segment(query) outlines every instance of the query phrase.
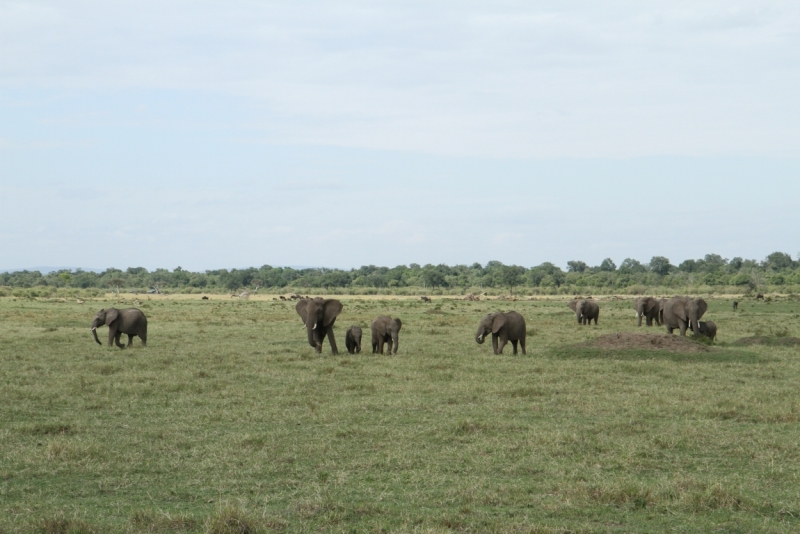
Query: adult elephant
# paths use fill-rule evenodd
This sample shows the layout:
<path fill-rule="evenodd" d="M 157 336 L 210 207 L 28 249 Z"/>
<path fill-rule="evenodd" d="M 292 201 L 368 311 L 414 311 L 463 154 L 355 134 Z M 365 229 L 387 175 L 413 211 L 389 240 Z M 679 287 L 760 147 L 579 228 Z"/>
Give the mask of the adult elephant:
<path fill-rule="evenodd" d="M 380 316 L 371 323 L 371 331 L 372 335 L 371 340 L 373 353 L 384 354 L 384 342 L 387 346 L 387 354 L 397 353 L 399 346 L 399 332 L 402 326 L 402 321 L 398 318 L 393 319 L 389 316 Z"/>
<path fill-rule="evenodd" d="M 479 344 L 483 343 L 486 336 L 491 333 L 492 337 L 493 353 L 497 355 L 501 354 L 504 347 L 508 341 L 511 341 L 513 348 L 513 354 L 517 355 L 517 343 L 521 348 L 522 354 L 526 354 L 525 342 L 526 340 L 526 325 L 524 317 L 515 311 L 511 311 L 504 313 L 494 313 L 485 315 L 481 320 L 474 340 Z"/>
<path fill-rule="evenodd" d="M 96 329 L 101 326 L 105 325 L 109 327 L 108 336 L 108 345 L 111 346 L 114 342 L 119 348 L 123 349 L 127 347 L 121 344 L 120 339 L 122 334 L 128 334 L 128 347 L 132 346 L 132 342 L 134 335 L 140 337 L 143 346 L 146 346 L 147 336 L 147 319 L 143 313 L 139 309 L 133 308 L 123 309 L 109 308 L 107 309 L 101 309 L 95 316 L 91 324 L 91 330 L 95 340 L 98 344 L 102 345 L 97 335 Z"/>
<path fill-rule="evenodd" d="M 578 299 L 570 301 L 568 305 L 575 313 L 578 324 L 590 324 L 593 318 L 596 326 L 597 324 L 599 316 L 599 306 L 595 301 L 586 299 Z"/>
<path fill-rule="evenodd" d="M 339 300 L 333 299 L 325 299 L 318 297 L 313 299 L 302 299 L 297 302 L 296 306 L 296 310 L 306 326 L 309 344 L 314 347 L 316 353 L 321 353 L 322 349 L 322 343 L 327 335 L 333 355 L 337 355 L 338 351 L 334 336 L 333 327 L 337 316 L 341 313 L 343 306 Z"/>
<path fill-rule="evenodd" d="M 655 320 L 657 325 L 661 326 L 659 301 L 652 297 L 640 297 L 635 299 L 634 304 L 638 319 L 638 326 L 640 327 L 642 323 L 642 318 L 645 317 L 647 326 L 653 326 L 653 320 Z"/>
<path fill-rule="evenodd" d="M 679 329 L 681 336 L 685 336 L 687 328 L 691 327 L 693 332 L 699 332 L 699 320 L 707 310 L 707 304 L 702 298 L 694 299 L 687 297 L 673 297 L 665 302 L 663 308 L 663 322 L 667 329 L 667 333 L 672 334 L 674 329 Z"/>

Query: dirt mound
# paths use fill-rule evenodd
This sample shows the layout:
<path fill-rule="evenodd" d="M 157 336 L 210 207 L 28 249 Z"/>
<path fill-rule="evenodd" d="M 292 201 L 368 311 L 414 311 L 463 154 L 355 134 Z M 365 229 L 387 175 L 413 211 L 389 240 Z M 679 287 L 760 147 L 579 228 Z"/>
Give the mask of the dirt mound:
<path fill-rule="evenodd" d="M 578 346 L 608 350 L 660 350 L 684 353 L 709 352 L 711 348 L 681 336 L 664 334 L 637 334 L 624 332 L 613 334 L 604 335 L 581 344 Z"/>
<path fill-rule="evenodd" d="M 734 343 L 737 345 L 759 345 L 782 346 L 793 346 L 800 345 L 800 338 L 787 336 L 783 337 L 757 336 L 752 336 L 739 339 Z"/>

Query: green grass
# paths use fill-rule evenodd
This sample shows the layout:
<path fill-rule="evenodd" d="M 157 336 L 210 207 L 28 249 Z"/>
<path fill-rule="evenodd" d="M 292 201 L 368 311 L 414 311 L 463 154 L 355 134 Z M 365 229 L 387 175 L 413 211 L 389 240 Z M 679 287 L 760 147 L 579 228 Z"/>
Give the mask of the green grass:
<path fill-rule="evenodd" d="M 383 313 L 403 319 L 398 356 L 331 354 L 326 342 L 322 356 L 315 355 L 291 303 L 267 300 L 233 301 L 148 299 L 141 307 L 149 319 L 149 347 L 122 350 L 95 345 L 88 328 L 95 311 L 114 302 L 97 300 L 79 304 L 2 298 L 0 306 L 0 532 L 383 532 L 800 532 L 800 365 L 797 347 L 776 345 L 736 346 L 733 341 L 745 336 L 800 336 L 800 302 L 742 302 L 734 315 L 729 300 L 712 300 L 705 318 L 718 323 L 718 340 L 711 352 L 685 354 L 648 351 L 603 351 L 569 346 L 611 332 L 662 333 L 660 328 L 637 327 L 631 302 L 603 302 L 598 326 L 578 326 L 565 301 L 478 302 L 343 298 L 344 310 L 335 327 L 341 351 L 347 326 L 361 324 L 369 347 L 369 320 Z M 492 355 L 490 342 L 479 346 L 472 340 L 480 317 L 490 311 L 515 309 L 527 317 L 528 356 Z"/>

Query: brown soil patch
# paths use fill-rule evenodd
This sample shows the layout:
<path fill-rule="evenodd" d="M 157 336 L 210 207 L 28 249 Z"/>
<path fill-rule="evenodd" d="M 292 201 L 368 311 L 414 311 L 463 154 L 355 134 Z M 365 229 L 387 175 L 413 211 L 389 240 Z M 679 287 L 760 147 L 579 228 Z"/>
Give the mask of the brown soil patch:
<path fill-rule="evenodd" d="M 753 336 L 749 337 L 741 338 L 734 343 L 740 345 L 760 345 L 783 346 L 793 346 L 800 345 L 800 338 L 794 337 L 780 337 L 758 336 Z"/>
<path fill-rule="evenodd" d="M 639 334 L 622 332 L 620 333 L 604 335 L 581 344 L 578 346 L 610 350 L 660 350 L 684 353 L 691 353 L 710 352 L 712 348 L 678 335 L 660 334 Z"/>

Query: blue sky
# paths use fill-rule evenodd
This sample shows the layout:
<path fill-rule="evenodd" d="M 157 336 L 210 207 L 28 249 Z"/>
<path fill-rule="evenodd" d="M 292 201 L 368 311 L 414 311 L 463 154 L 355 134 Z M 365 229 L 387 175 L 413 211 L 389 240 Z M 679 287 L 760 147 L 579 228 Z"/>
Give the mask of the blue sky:
<path fill-rule="evenodd" d="M 436 2 L 186 2 L 0 1 L 0 269 L 47 265 L 205 269 L 270 265 L 353 266 L 500 261 L 528 266 L 579 259 L 589 263 L 664 255 L 675 263 L 709 253 L 760 259 L 777 249 L 798 257 L 800 183 L 800 6 L 792 2 Z"/>

